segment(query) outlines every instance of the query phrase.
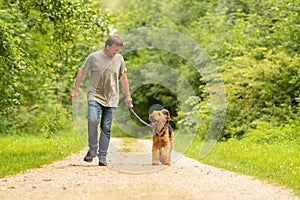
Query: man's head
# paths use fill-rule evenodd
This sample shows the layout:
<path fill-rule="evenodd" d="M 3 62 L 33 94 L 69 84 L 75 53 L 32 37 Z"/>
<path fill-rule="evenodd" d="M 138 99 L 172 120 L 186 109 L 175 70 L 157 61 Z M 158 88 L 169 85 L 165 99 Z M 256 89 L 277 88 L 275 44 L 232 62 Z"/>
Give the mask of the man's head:
<path fill-rule="evenodd" d="M 114 35 L 115 36 L 111 36 L 106 40 L 105 44 L 105 48 L 104 51 L 107 56 L 112 57 L 116 54 L 119 53 L 120 50 L 123 45 L 123 43 L 122 39 L 118 36 Z"/>
<path fill-rule="evenodd" d="M 114 45 L 122 47 L 123 46 L 123 42 L 121 38 L 119 36 L 115 35 L 111 36 L 107 39 L 105 43 L 105 47 Z"/>

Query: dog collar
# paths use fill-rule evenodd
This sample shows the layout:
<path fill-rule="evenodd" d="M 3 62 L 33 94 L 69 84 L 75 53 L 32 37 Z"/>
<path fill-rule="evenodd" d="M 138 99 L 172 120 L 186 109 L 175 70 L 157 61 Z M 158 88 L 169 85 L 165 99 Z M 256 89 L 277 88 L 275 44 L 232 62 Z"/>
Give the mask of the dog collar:
<path fill-rule="evenodd" d="M 155 129 L 156 136 L 163 137 L 164 136 L 166 132 L 167 124 L 165 124 L 163 128 L 159 131 L 157 129 L 157 125 Z M 159 133 L 162 132 L 164 133 L 161 135 L 157 134 Z"/>

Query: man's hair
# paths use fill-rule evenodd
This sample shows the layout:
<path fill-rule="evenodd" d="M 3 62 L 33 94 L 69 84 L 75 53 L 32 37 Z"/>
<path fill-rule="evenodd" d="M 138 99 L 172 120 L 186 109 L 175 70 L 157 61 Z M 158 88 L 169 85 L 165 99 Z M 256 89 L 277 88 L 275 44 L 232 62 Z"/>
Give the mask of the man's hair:
<path fill-rule="evenodd" d="M 120 36 L 114 35 L 112 36 L 111 36 L 107 39 L 105 43 L 105 47 L 114 45 L 114 44 L 118 46 L 122 46 L 121 47 L 123 46 L 123 42 L 121 38 L 119 37 Z"/>

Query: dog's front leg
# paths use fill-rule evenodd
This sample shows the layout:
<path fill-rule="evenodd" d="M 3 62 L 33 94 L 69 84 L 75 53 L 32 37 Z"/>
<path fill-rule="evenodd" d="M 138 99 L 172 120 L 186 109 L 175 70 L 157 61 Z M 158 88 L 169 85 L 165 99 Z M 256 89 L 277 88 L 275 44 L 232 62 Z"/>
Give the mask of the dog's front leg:
<path fill-rule="evenodd" d="M 168 156 L 169 154 L 168 160 L 170 166 L 171 163 L 171 156 L 173 147 L 173 143 L 172 141 L 169 145 L 170 148 L 169 149 Z"/>
<path fill-rule="evenodd" d="M 170 146 L 168 145 L 164 147 L 163 147 L 161 151 L 160 158 L 159 158 L 161 162 L 162 163 L 166 165 L 170 165 Z"/>
<path fill-rule="evenodd" d="M 153 150 L 152 153 L 152 165 L 159 165 L 159 155 L 160 153 L 158 149 L 157 150 Z"/>

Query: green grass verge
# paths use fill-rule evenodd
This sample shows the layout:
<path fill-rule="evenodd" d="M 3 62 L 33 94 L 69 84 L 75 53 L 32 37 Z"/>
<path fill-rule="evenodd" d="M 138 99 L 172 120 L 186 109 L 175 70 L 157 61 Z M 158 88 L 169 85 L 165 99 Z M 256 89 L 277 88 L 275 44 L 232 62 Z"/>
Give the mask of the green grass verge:
<path fill-rule="evenodd" d="M 53 135 L 31 135 L 27 134 L 21 135 L 8 135 L 0 136 L 0 177 L 11 175 L 26 171 L 28 169 L 37 168 L 50 163 L 61 159 L 73 153 L 82 149 L 83 145 L 81 144 L 77 134 L 75 131 L 71 130 L 71 131 L 60 132 Z"/>
<path fill-rule="evenodd" d="M 248 141 L 241 141 L 233 139 L 226 142 L 218 142 L 209 155 L 203 159 L 199 159 L 199 151 L 201 144 L 195 141 L 189 150 L 186 152 L 187 156 L 200 160 L 203 163 L 228 170 L 252 176 L 270 183 L 285 186 L 294 190 L 294 193 L 300 197 L 300 144 L 295 142 L 286 143 L 264 144 L 259 144 Z"/>
<path fill-rule="evenodd" d="M 121 152 L 132 152 L 131 146 L 133 145 L 137 142 L 136 138 L 128 137 L 122 137 L 123 142 L 123 146 L 124 146 L 121 150 Z"/>

